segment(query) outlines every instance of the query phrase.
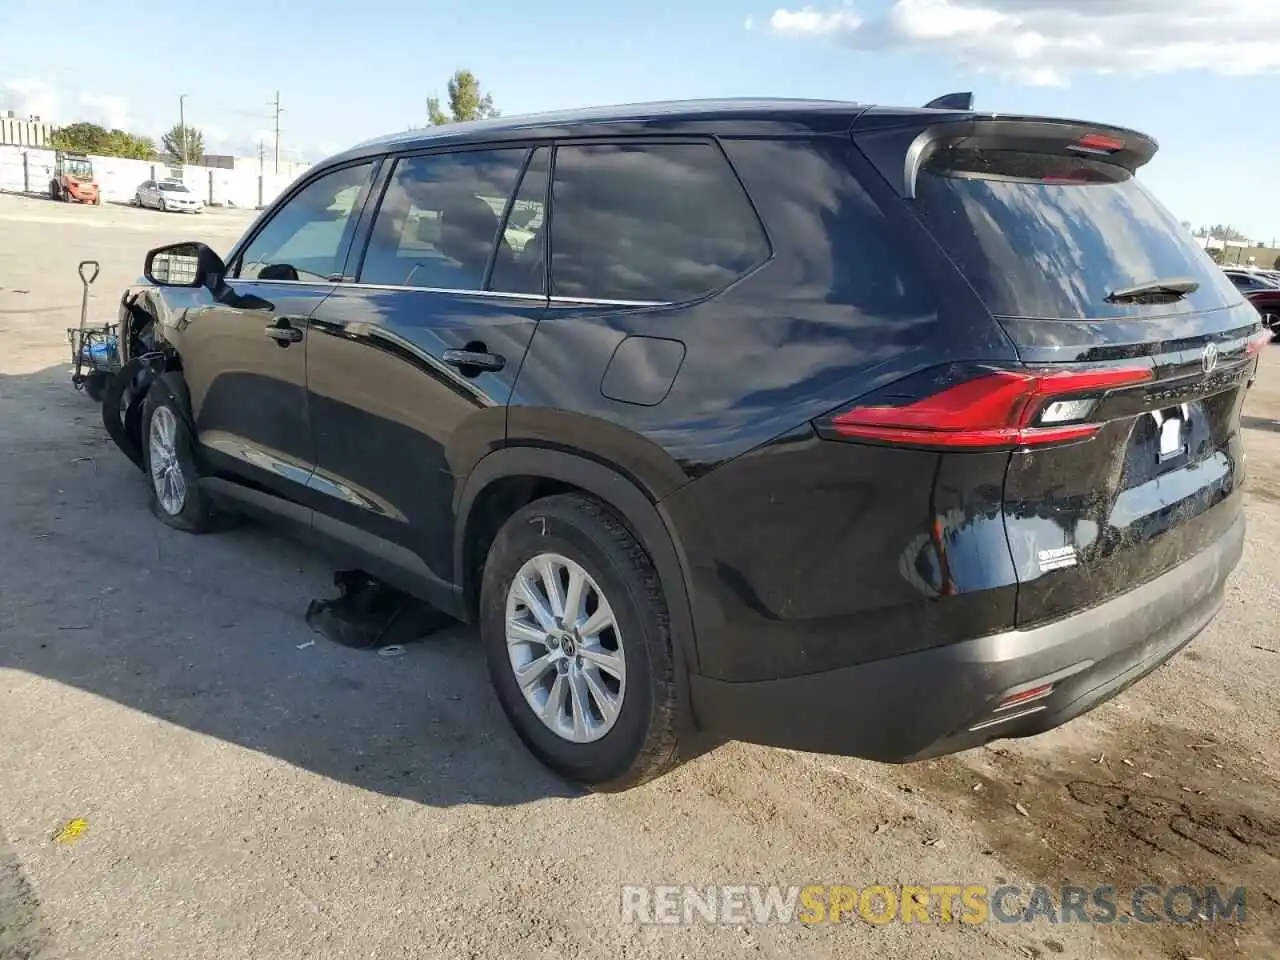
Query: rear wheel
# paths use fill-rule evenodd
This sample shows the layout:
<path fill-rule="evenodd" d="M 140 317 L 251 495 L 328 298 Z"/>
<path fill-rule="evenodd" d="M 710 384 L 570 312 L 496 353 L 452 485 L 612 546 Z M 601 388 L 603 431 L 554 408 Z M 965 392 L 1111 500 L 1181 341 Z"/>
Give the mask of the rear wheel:
<path fill-rule="evenodd" d="M 532 503 L 514 514 L 501 529 L 486 559 L 481 594 L 481 632 L 499 702 L 521 738 L 539 759 L 558 774 L 598 790 L 624 790 L 660 775 L 679 763 L 674 667 L 667 611 L 659 579 L 646 552 L 622 522 L 600 502 L 582 495 L 560 495 Z"/>

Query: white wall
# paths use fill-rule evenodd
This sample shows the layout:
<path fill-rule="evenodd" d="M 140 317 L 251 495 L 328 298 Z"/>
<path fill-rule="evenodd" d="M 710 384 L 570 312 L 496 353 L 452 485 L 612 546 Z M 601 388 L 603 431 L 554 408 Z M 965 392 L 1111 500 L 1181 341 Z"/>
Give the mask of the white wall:
<path fill-rule="evenodd" d="M 104 201 L 126 203 L 134 198 L 138 184 L 146 180 L 180 175 L 183 182 L 207 204 L 253 208 L 267 205 L 292 182 L 293 176 L 244 170 L 231 170 L 193 165 L 172 168 L 164 163 L 109 157 L 92 156 L 96 179 L 100 186 Z M 55 152 L 47 149 L 0 145 L 0 192 L 23 192 L 47 194 L 55 163 Z"/>

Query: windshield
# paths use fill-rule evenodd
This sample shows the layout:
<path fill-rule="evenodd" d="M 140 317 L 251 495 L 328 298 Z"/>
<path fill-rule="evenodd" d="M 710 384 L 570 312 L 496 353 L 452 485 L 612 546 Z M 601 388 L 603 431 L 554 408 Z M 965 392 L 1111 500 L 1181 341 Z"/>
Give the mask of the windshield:
<path fill-rule="evenodd" d="M 996 316 L 1079 319 L 1209 310 L 1239 302 L 1239 293 L 1181 226 L 1125 169 L 1096 160 L 1020 151 L 952 148 L 938 152 L 926 165 L 918 180 L 918 209 L 923 220 L 989 308 Z M 1108 303 L 1111 292 L 1173 278 L 1191 279 L 1200 288 L 1172 304 Z"/>
<path fill-rule="evenodd" d="M 91 162 L 81 159 L 65 160 L 65 170 L 70 176 L 87 179 L 92 177 L 93 174 Z"/>
<path fill-rule="evenodd" d="M 162 191 L 169 192 L 180 192 L 185 193 L 189 192 L 185 186 L 181 184 L 163 182 L 158 185 Z"/>

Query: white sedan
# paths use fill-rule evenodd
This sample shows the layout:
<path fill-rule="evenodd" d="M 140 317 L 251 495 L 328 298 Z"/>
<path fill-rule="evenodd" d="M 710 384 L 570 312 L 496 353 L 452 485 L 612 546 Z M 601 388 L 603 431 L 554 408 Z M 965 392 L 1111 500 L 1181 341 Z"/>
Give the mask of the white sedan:
<path fill-rule="evenodd" d="M 150 207 L 165 211 L 171 211 L 199 213 L 203 212 L 203 204 L 197 195 L 193 193 L 180 181 L 170 180 L 151 181 L 140 184 L 135 195 L 135 205 L 142 207 Z"/>

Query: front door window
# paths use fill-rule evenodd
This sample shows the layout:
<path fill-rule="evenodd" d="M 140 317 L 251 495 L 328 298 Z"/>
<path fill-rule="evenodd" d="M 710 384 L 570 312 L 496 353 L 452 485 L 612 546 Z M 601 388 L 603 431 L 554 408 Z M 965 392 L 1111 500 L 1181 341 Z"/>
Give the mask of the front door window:
<path fill-rule="evenodd" d="M 373 162 L 338 169 L 313 181 L 287 201 L 247 246 L 241 257 L 237 275 L 243 279 L 321 282 L 341 273 L 360 202 L 370 181 Z"/>

